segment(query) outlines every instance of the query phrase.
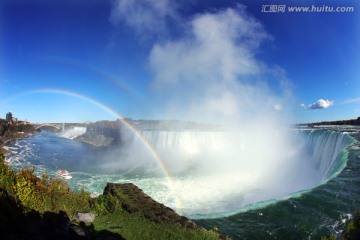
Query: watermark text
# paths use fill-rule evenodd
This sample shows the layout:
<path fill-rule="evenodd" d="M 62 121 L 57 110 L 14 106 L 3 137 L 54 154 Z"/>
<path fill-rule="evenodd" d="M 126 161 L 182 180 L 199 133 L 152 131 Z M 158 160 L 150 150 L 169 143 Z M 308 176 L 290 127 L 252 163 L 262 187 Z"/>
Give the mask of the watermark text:
<path fill-rule="evenodd" d="M 287 13 L 285 12 L 294 13 L 350 13 L 355 11 L 355 8 L 351 6 L 337 6 L 339 7 L 323 5 L 319 6 L 314 5 L 308 6 L 297 6 L 277 5 L 262 5 L 261 12 L 266 13 Z"/>

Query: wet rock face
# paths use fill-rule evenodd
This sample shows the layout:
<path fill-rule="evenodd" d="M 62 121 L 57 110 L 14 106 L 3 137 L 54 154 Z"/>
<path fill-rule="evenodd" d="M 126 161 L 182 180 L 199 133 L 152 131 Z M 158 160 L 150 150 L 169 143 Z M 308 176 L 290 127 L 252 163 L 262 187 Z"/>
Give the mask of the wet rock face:
<path fill-rule="evenodd" d="M 113 145 L 120 144 L 122 143 L 122 138 L 121 129 L 124 128 L 123 124 L 119 121 L 97 121 L 99 122 L 91 123 L 86 126 L 86 132 L 74 139 L 80 141 L 99 147 L 109 147 Z"/>
<path fill-rule="evenodd" d="M 123 208 L 130 213 L 140 212 L 143 216 L 151 221 L 158 223 L 178 223 L 187 228 L 192 229 L 196 229 L 201 228 L 189 219 L 183 216 L 178 215 L 175 211 L 168 207 L 162 204 L 157 202 L 147 195 L 140 189 L 132 183 L 125 183 L 121 184 L 115 183 L 108 183 L 104 190 L 104 195 L 111 194 L 119 198 Z"/>

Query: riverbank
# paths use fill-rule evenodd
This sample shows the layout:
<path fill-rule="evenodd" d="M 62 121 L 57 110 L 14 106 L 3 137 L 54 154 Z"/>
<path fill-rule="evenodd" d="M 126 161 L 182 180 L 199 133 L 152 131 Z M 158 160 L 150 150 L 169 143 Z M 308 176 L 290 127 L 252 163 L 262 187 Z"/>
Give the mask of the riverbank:
<path fill-rule="evenodd" d="M 10 152 L 9 148 L 5 146 L 6 144 L 31 135 L 37 132 L 38 132 L 32 124 L 25 122 L 17 122 L 7 121 L 3 119 L 0 119 L 0 154 L 2 153 L 5 157 Z"/>

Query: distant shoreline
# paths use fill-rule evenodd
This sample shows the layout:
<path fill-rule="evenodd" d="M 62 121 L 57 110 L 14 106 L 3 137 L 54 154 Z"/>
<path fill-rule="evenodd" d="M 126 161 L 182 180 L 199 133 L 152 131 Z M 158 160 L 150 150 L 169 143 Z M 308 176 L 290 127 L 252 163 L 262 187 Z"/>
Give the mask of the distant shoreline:
<path fill-rule="evenodd" d="M 347 125 L 356 126 L 360 126 L 360 117 L 356 118 L 358 119 L 343 120 L 331 121 L 324 121 L 320 122 L 308 123 L 297 124 L 295 125 L 302 126 L 308 126 L 313 127 L 311 126 L 326 125 Z"/>

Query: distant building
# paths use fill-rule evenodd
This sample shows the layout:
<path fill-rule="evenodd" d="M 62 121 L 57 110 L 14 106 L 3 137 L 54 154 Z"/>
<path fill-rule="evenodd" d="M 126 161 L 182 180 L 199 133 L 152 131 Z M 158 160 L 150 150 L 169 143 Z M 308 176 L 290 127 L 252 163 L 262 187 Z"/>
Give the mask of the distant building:
<path fill-rule="evenodd" d="M 10 112 L 9 111 L 6 115 L 6 120 L 8 121 L 12 121 L 13 117 L 12 118 L 12 113 Z"/>

